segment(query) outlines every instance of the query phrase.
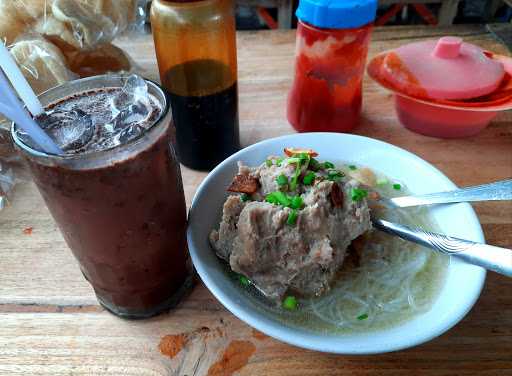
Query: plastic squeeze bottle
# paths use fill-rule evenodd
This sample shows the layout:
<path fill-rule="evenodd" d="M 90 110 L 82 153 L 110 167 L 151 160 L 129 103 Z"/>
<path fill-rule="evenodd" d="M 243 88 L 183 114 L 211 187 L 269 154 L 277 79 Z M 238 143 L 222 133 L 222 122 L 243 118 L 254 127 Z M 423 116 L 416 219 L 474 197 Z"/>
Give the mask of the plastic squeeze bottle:
<path fill-rule="evenodd" d="M 359 122 L 362 100 L 362 82 L 370 38 L 377 7 L 377 0 L 345 0 L 341 1 L 323 0 L 301 0 L 296 13 L 298 20 L 296 46 L 296 60 L 293 84 L 288 97 L 287 116 L 289 121 L 298 132 L 322 131 L 343 132 L 351 131 Z"/>

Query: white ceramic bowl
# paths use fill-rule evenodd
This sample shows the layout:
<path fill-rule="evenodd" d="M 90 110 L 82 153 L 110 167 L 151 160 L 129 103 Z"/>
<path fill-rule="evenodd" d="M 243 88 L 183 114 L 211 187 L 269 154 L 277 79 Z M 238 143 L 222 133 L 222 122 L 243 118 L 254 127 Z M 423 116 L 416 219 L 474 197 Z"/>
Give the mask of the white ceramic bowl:
<path fill-rule="evenodd" d="M 319 351 L 344 354 L 367 354 L 394 351 L 417 345 L 442 334 L 461 320 L 475 303 L 481 291 L 485 278 L 485 270 L 452 259 L 448 268 L 445 284 L 429 311 L 392 328 L 368 333 L 346 334 L 323 334 L 305 329 L 293 328 L 256 309 L 247 293 L 231 281 L 208 242 L 208 233 L 218 226 L 222 210 L 222 206 L 227 194 L 225 190 L 237 170 L 237 160 L 251 166 L 261 164 L 268 155 L 280 155 L 285 146 L 311 148 L 320 153 L 319 159 L 337 162 L 349 162 L 368 166 L 406 184 L 410 191 L 417 194 L 454 189 L 455 185 L 437 169 L 418 157 L 402 149 L 380 141 L 355 135 L 330 133 L 302 133 L 266 140 L 243 149 L 224 161 L 209 174 L 199 187 L 193 200 L 189 215 L 188 239 L 189 249 L 194 265 L 205 284 L 220 302 L 237 317 L 262 332 L 282 341 L 301 347 Z M 433 208 L 432 213 L 443 233 L 483 243 L 484 238 L 478 218 L 469 204 L 457 204 Z"/>

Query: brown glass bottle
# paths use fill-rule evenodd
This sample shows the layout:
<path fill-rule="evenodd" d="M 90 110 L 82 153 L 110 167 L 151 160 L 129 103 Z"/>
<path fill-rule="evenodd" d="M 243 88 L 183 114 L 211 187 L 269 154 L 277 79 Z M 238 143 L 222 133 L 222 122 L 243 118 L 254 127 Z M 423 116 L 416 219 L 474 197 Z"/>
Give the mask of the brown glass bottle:
<path fill-rule="evenodd" d="M 238 101 L 235 24 L 233 0 L 168 1 L 164 0 L 153 0 L 151 12 L 151 21 L 161 81 L 168 92 L 176 130 L 176 147 L 180 161 L 192 169 L 209 170 L 240 148 L 238 121 Z"/>

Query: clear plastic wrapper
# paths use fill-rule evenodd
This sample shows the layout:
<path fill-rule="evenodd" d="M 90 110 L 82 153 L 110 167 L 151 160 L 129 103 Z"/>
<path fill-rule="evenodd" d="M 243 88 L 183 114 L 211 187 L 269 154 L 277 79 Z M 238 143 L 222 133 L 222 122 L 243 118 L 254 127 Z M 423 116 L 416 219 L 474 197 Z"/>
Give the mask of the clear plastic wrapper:
<path fill-rule="evenodd" d="M 54 45 L 39 35 L 28 35 L 11 46 L 10 51 L 16 61 L 21 68 L 25 77 L 34 91 L 38 94 L 48 89 L 78 77 L 78 75 L 74 74 L 67 66 L 66 59 L 62 52 Z"/>
<path fill-rule="evenodd" d="M 2 161 L 6 162 L 10 162 L 17 159 L 14 149 L 14 147 L 10 139 L 9 131 L 10 121 L 3 119 L 0 122 L 0 164 Z"/>
<path fill-rule="evenodd" d="M 16 174 L 13 168 L 18 167 L 19 164 L 5 124 L 0 123 L 0 210 L 2 210 L 6 205 L 14 187 L 18 180 L 21 170 L 16 168 Z"/>
<path fill-rule="evenodd" d="M 0 37 L 6 45 L 10 45 L 21 35 L 31 30 L 31 26 L 39 19 L 44 16 L 49 9 L 49 1 L 43 0 L 0 0 Z"/>
<path fill-rule="evenodd" d="M 115 37 L 127 30 L 140 30 L 144 25 L 148 0 L 0 0 L 0 36 L 7 45 L 14 43 L 18 37 L 28 32 L 36 32 L 63 46 L 76 49 L 88 49 L 100 44 L 111 42 Z"/>
<path fill-rule="evenodd" d="M 0 38 L 6 43 L 33 89 L 39 93 L 71 79 L 113 72 L 131 72 L 134 67 L 133 61 L 124 51 L 112 44 L 113 39 L 124 32 L 135 32 L 144 30 L 148 0 L 0 0 Z"/>
<path fill-rule="evenodd" d="M 15 174 L 12 168 L 5 162 L 0 161 L 0 210 L 3 209 L 7 202 L 8 196 L 12 190 L 16 182 Z"/>
<path fill-rule="evenodd" d="M 66 55 L 69 69 L 75 74 L 81 77 L 85 77 L 103 74 L 107 71 L 110 72 L 128 72 L 132 71 L 135 65 L 131 58 L 121 49 L 113 44 L 107 43 L 98 46 L 92 50 L 69 52 Z"/>
<path fill-rule="evenodd" d="M 111 42 L 115 37 L 137 22 L 140 12 L 138 0 L 51 0 L 51 12 L 36 23 L 36 31 L 48 37 L 64 49 L 90 49 L 97 45 Z"/>

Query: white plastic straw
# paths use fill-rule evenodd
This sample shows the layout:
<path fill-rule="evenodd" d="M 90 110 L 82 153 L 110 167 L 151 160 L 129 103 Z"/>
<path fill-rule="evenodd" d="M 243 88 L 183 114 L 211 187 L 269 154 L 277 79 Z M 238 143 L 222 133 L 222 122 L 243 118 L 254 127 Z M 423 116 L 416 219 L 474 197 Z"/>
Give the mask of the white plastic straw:
<path fill-rule="evenodd" d="M 0 43 L 0 65 L 2 69 L 21 99 L 25 104 L 34 117 L 44 112 L 44 110 L 39 100 L 18 67 L 12 56 L 1 40 Z"/>
<path fill-rule="evenodd" d="M 58 154 L 63 154 L 62 150 L 58 147 L 48 135 L 42 130 L 25 109 L 13 90 L 16 90 L 18 94 L 34 117 L 44 112 L 44 110 L 39 100 L 19 69 L 13 58 L 3 43 L 4 42 L 0 42 L 0 88 L 2 95 L 0 95 L 0 112 L 17 124 L 17 126 L 24 130 L 41 149 L 47 153 Z"/>
<path fill-rule="evenodd" d="M 32 139 L 44 152 L 54 154 L 63 154 L 62 150 L 57 146 L 54 142 L 39 126 L 32 118 L 22 105 L 15 93 L 14 90 L 1 70 L 0 71 L 0 112 L 14 122 L 19 127 L 29 134 Z"/>

